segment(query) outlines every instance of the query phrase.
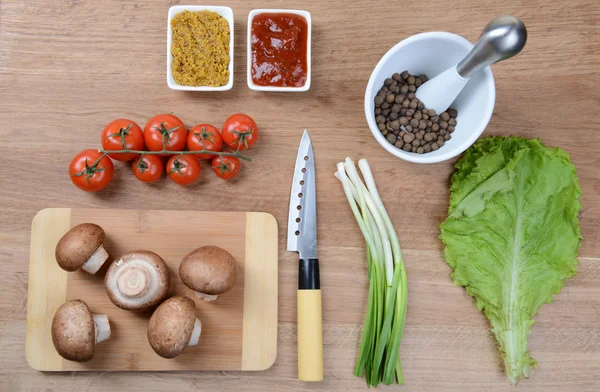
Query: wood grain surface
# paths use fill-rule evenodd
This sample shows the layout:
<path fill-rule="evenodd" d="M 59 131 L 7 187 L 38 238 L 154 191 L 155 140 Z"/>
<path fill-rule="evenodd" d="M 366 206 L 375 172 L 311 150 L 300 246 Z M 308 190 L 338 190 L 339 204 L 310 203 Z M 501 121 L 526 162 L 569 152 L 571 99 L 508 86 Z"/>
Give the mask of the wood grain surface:
<path fill-rule="evenodd" d="M 220 4 L 232 7 L 235 17 L 235 80 L 233 90 L 222 93 L 187 93 L 168 90 L 165 78 L 166 20 L 168 8 L 179 1 L 5 0 L 0 1 L 0 273 L 0 391 L 35 390 L 60 391 L 163 391 L 167 390 L 272 391 L 365 391 L 364 380 L 352 376 L 361 330 L 367 288 L 363 241 L 334 175 L 335 163 L 347 156 L 368 158 L 405 252 L 409 281 L 409 306 L 402 352 L 406 386 L 383 389 L 410 391 L 510 391 L 487 321 L 461 287 L 452 286 L 438 240 L 439 224 L 446 216 L 449 182 L 453 161 L 427 166 L 406 163 L 385 152 L 370 135 L 363 113 L 363 94 L 372 69 L 383 54 L 397 42 L 413 34 L 428 31 L 452 31 L 474 42 L 485 24 L 496 15 L 511 13 L 524 19 L 530 35 L 523 54 L 493 67 L 497 92 L 494 115 L 484 135 L 515 135 L 541 138 L 547 145 L 564 147 L 577 166 L 583 190 L 581 224 L 584 238 L 579 272 L 550 305 L 541 307 L 529 341 L 532 354 L 539 364 L 518 391 L 596 391 L 600 389 L 600 243 L 600 131 L 597 119 L 600 109 L 600 3 L 596 0 L 547 1 L 543 0 L 432 0 L 417 2 L 319 0 L 254 2 L 235 0 Z M 31 370 L 24 359 L 30 224 L 35 212 L 46 207 L 267 211 L 281 223 L 279 235 L 279 346 L 276 364 L 266 372 L 92 373 L 45 374 Z M 126 165 L 116 164 L 116 178 L 111 187 L 101 194 L 85 194 L 69 184 L 67 164 L 80 149 L 98 147 L 102 127 L 116 117 L 129 117 L 143 125 L 150 115 L 173 111 L 189 125 L 202 122 L 221 124 L 230 113 L 245 112 L 257 119 L 262 138 L 250 154 L 254 159 L 235 182 L 222 182 L 206 170 L 199 185 L 184 189 L 165 180 L 151 187 L 137 182 Z M 318 240 L 322 272 L 325 382 L 304 385 L 296 380 L 296 255 L 285 251 L 285 226 L 294 158 L 303 128 L 309 128 L 316 152 L 319 223 Z M 313 22 L 313 77 L 311 91 L 301 94 L 272 94 L 249 91 L 245 82 L 246 21 L 249 10 L 261 7 L 284 7 L 310 10 Z"/>
<path fill-rule="evenodd" d="M 277 224 L 271 215 L 264 213 L 193 211 L 49 208 L 40 211 L 33 219 L 32 227 L 26 345 L 27 361 L 35 370 L 52 371 L 87 371 L 264 370 L 272 365 L 276 356 L 278 266 L 277 259 Z M 180 295 L 193 299 L 196 304 L 196 313 L 202 324 L 201 341 L 194 347 L 188 348 L 174 360 L 163 359 L 154 352 L 148 343 L 146 332 L 151 312 L 133 312 L 120 309 L 113 305 L 106 293 L 104 277 L 111 262 L 126 253 L 140 249 L 155 251 L 164 259 L 170 270 L 170 285 L 169 296 Z M 65 300 L 83 299 L 94 314 L 107 314 L 111 327 L 111 339 L 97 346 L 94 357 L 90 362 L 80 363 L 63 360 L 54 349 L 50 334 L 52 317 Z M 178 268 L 185 255 L 198 247 L 208 245 L 218 246 L 230 252 L 237 262 L 238 274 L 235 286 L 216 301 L 208 302 L 198 299 L 193 291 L 184 285 L 178 277 Z M 91 275 L 83 271 L 68 273 L 59 267 L 54 257 L 56 245 L 64 233 L 83 222 L 99 224 L 107 234 L 104 246 L 110 257 L 97 274 Z"/>

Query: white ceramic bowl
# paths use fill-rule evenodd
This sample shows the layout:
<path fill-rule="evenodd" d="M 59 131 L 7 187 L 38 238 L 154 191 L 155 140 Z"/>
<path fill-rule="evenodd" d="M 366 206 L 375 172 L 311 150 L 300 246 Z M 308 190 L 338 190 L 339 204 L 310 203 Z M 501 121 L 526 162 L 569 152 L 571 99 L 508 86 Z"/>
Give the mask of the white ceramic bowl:
<path fill-rule="evenodd" d="M 451 106 L 458 111 L 457 124 L 450 140 L 437 150 L 424 154 L 407 152 L 390 144 L 378 129 L 374 113 L 374 98 L 383 85 L 385 79 L 391 77 L 394 73 L 406 70 L 412 74 L 424 74 L 432 78 L 458 62 L 469 52 L 473 45 L 463 37 L 448 32 L 429 32 L 412 36 L 398 43 L 383 56 L 372 73 L 365 92 L 365 114 L 370 129 L 377 141 L 390 153 L 407 161 L 418 163 L 435 163 L 450 159 L 462 153 L 477 140 L 486 127 L 491 117 L 495 102 L 495 82 L 490 67 L 485 68 L 471 79 Z"/>
<path fill-rule="evenodd" d="M 285 92 L 302 92 L 310 90 L 311 80 L 311 32 L 312 28 L 311 23 L 311 15 L 309 12 L 301 10 L 275 9 L 255 9 L 250 12 L 248 17 L 247 38 L 247 84 L 250 89 L 258 91 Z M 264 86 L 256 85 L 252 80 L 251 69 L 252 71 L 252 48 L 251 37 L 252 23 L 254 16 L 264 13 L 287 13 L 300 15 L 306 19 L 308 28 L 307 37 L 307 79 L 305 85 L 301 87 L 290 87 Z"/>
<path fill-rule="evenodd" d="M 167 81 L 168 87 L 174 90 L 195 91 L 224 91 L 229 90 L 233 87 L 234 73 L 234 18 L 232 8 L 223 6 L 205 6 L 179 5 L 170 7 L 168 13 L 167 42 Z M 173 56 L 171 55 L 172 35 L 171 20 L 178 14 L 185 10 L 192 12 L 203 11 L 211 11 L 217 13 L 227 20 L 230 32 L 229 53 L 230 60 L 228 68 L 229 72 L 229 79 L 226 85 L 217 87 L 205 86 L 184 86 L 177 83 L 174 79 L 172 73 L 172 64 Z"/>

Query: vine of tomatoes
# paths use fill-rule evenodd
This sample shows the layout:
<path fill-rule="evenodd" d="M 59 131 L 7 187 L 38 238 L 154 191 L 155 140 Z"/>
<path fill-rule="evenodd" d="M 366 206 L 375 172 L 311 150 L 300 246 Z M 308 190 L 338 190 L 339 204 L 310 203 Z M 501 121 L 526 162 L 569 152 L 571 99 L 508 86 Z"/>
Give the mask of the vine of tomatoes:
<path fill-rule="evenodd" d="M 200 160 L 209 160 L 213 171 L 218 177 L 228 180 L 235 178 L 241 170 L 241 160 L 252 161 L 240 152 L 252 148 L 258 140 L 259 131 L 255 121 L 245 114 L 234 114 L 225 121 L 221 131 L 209 124 L 199 124 L 188 130 L 183 122 L 177 117 L 171 114 L 161 114 L 151 118 L 145 125 L 144 130 L 132 120 L 122 118 L 111 121 L 104 129 L 101 136 L 101 150 L 87 149 L 77 154 L 69 166 L 69 173 L 72 183 L 84 191 L 96 192 L 105 188 L 111 183 L 114 173 L 113 160 L 128 162 L 133 160 L 132 169 L 134 176 L 142 182 L 156 182 L 165 174 L 174 182 L 181 185 L 191 185 L 199 178 L 201 170 Z"/>

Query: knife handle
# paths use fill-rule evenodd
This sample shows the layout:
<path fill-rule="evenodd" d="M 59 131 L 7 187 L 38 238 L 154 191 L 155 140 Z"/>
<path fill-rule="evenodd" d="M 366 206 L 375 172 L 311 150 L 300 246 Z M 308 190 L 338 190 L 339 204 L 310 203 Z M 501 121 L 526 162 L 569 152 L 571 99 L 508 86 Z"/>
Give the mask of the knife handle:
<path fill-rule="evenodd" d="M 323 355 L 322 332 L 322 303 L 320 286 L 319 265 L 318 259 L 301 259 L 299 261 L 299 276 L 297 316 L 298 330 L 298 377 L 300 381 L 307 381 L 311 382 L 323 380 Z"/>

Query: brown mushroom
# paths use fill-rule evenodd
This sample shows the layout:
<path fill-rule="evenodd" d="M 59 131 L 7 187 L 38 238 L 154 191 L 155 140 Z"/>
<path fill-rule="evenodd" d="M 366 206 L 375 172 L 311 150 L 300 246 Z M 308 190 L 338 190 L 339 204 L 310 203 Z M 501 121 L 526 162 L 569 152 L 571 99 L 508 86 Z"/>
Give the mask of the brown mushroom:
<path fill-rule="evenodd" d="M 186 286 L 195 291 L 198 297 L 208 301 L 216 300 L 218 296 L 228 291 L 234 286 L 237 275 L 237 265 L 233 256 L 225 250 L 215 246 L 203 246 L 187 254 L 183 259 L 180 265 L 179 270 L 180 279 Z"/>
<path fill-rule="evenodd" d="M 195 305 L 194 301 L 187 297 L 175 296 L 166 300 L 155 310 L 150 319 L 147 332 L 148 341 L 155 352 L 160 356 L 164 358 L 173 358 L 179 355 L 186 347 L 197 345 L 201 332 L 201 321 L 196 317 L 195 310 Z"/>
<path fill-rule="evenodd" d="M 158 304 L 166 298 L 170 284 L 169 269 L 164 260 L 154 252 L 141 250 L 137 250 L 128 253 L 113 262 L 108 269 L 105 278 L 105 286 L 110 299 L 117 307 L 127 310 L 145 310 Z"/>
<path fill-rule="evenodd" d="M 84 362 L 91 360 L 94 356 L 96 344 L 108 339 L 111 334 L 109 321 L 107 315 L 92 314 L 88 306 L 84 301 L 78 300 L 71 300 L 62 305 L 56 312 L 53 318 L 52 323 L 51 332 L 53 343 L 59 355 L 66 359 L 71 361 Z"/>
<path fill-rule="evenodd" d="M 88 273 L 95 274 L 101 267 L 108 258 L 108 254 L 104 248 L 103 244 L 105 237 L 105 232 L 100 226 L 90 223 L 83 223 L 74 227 L 65 234 L 59 241 L 55 250 L 55 257 L 57 262 L 62 269 L 70 272 L 82 269 Z"/>

